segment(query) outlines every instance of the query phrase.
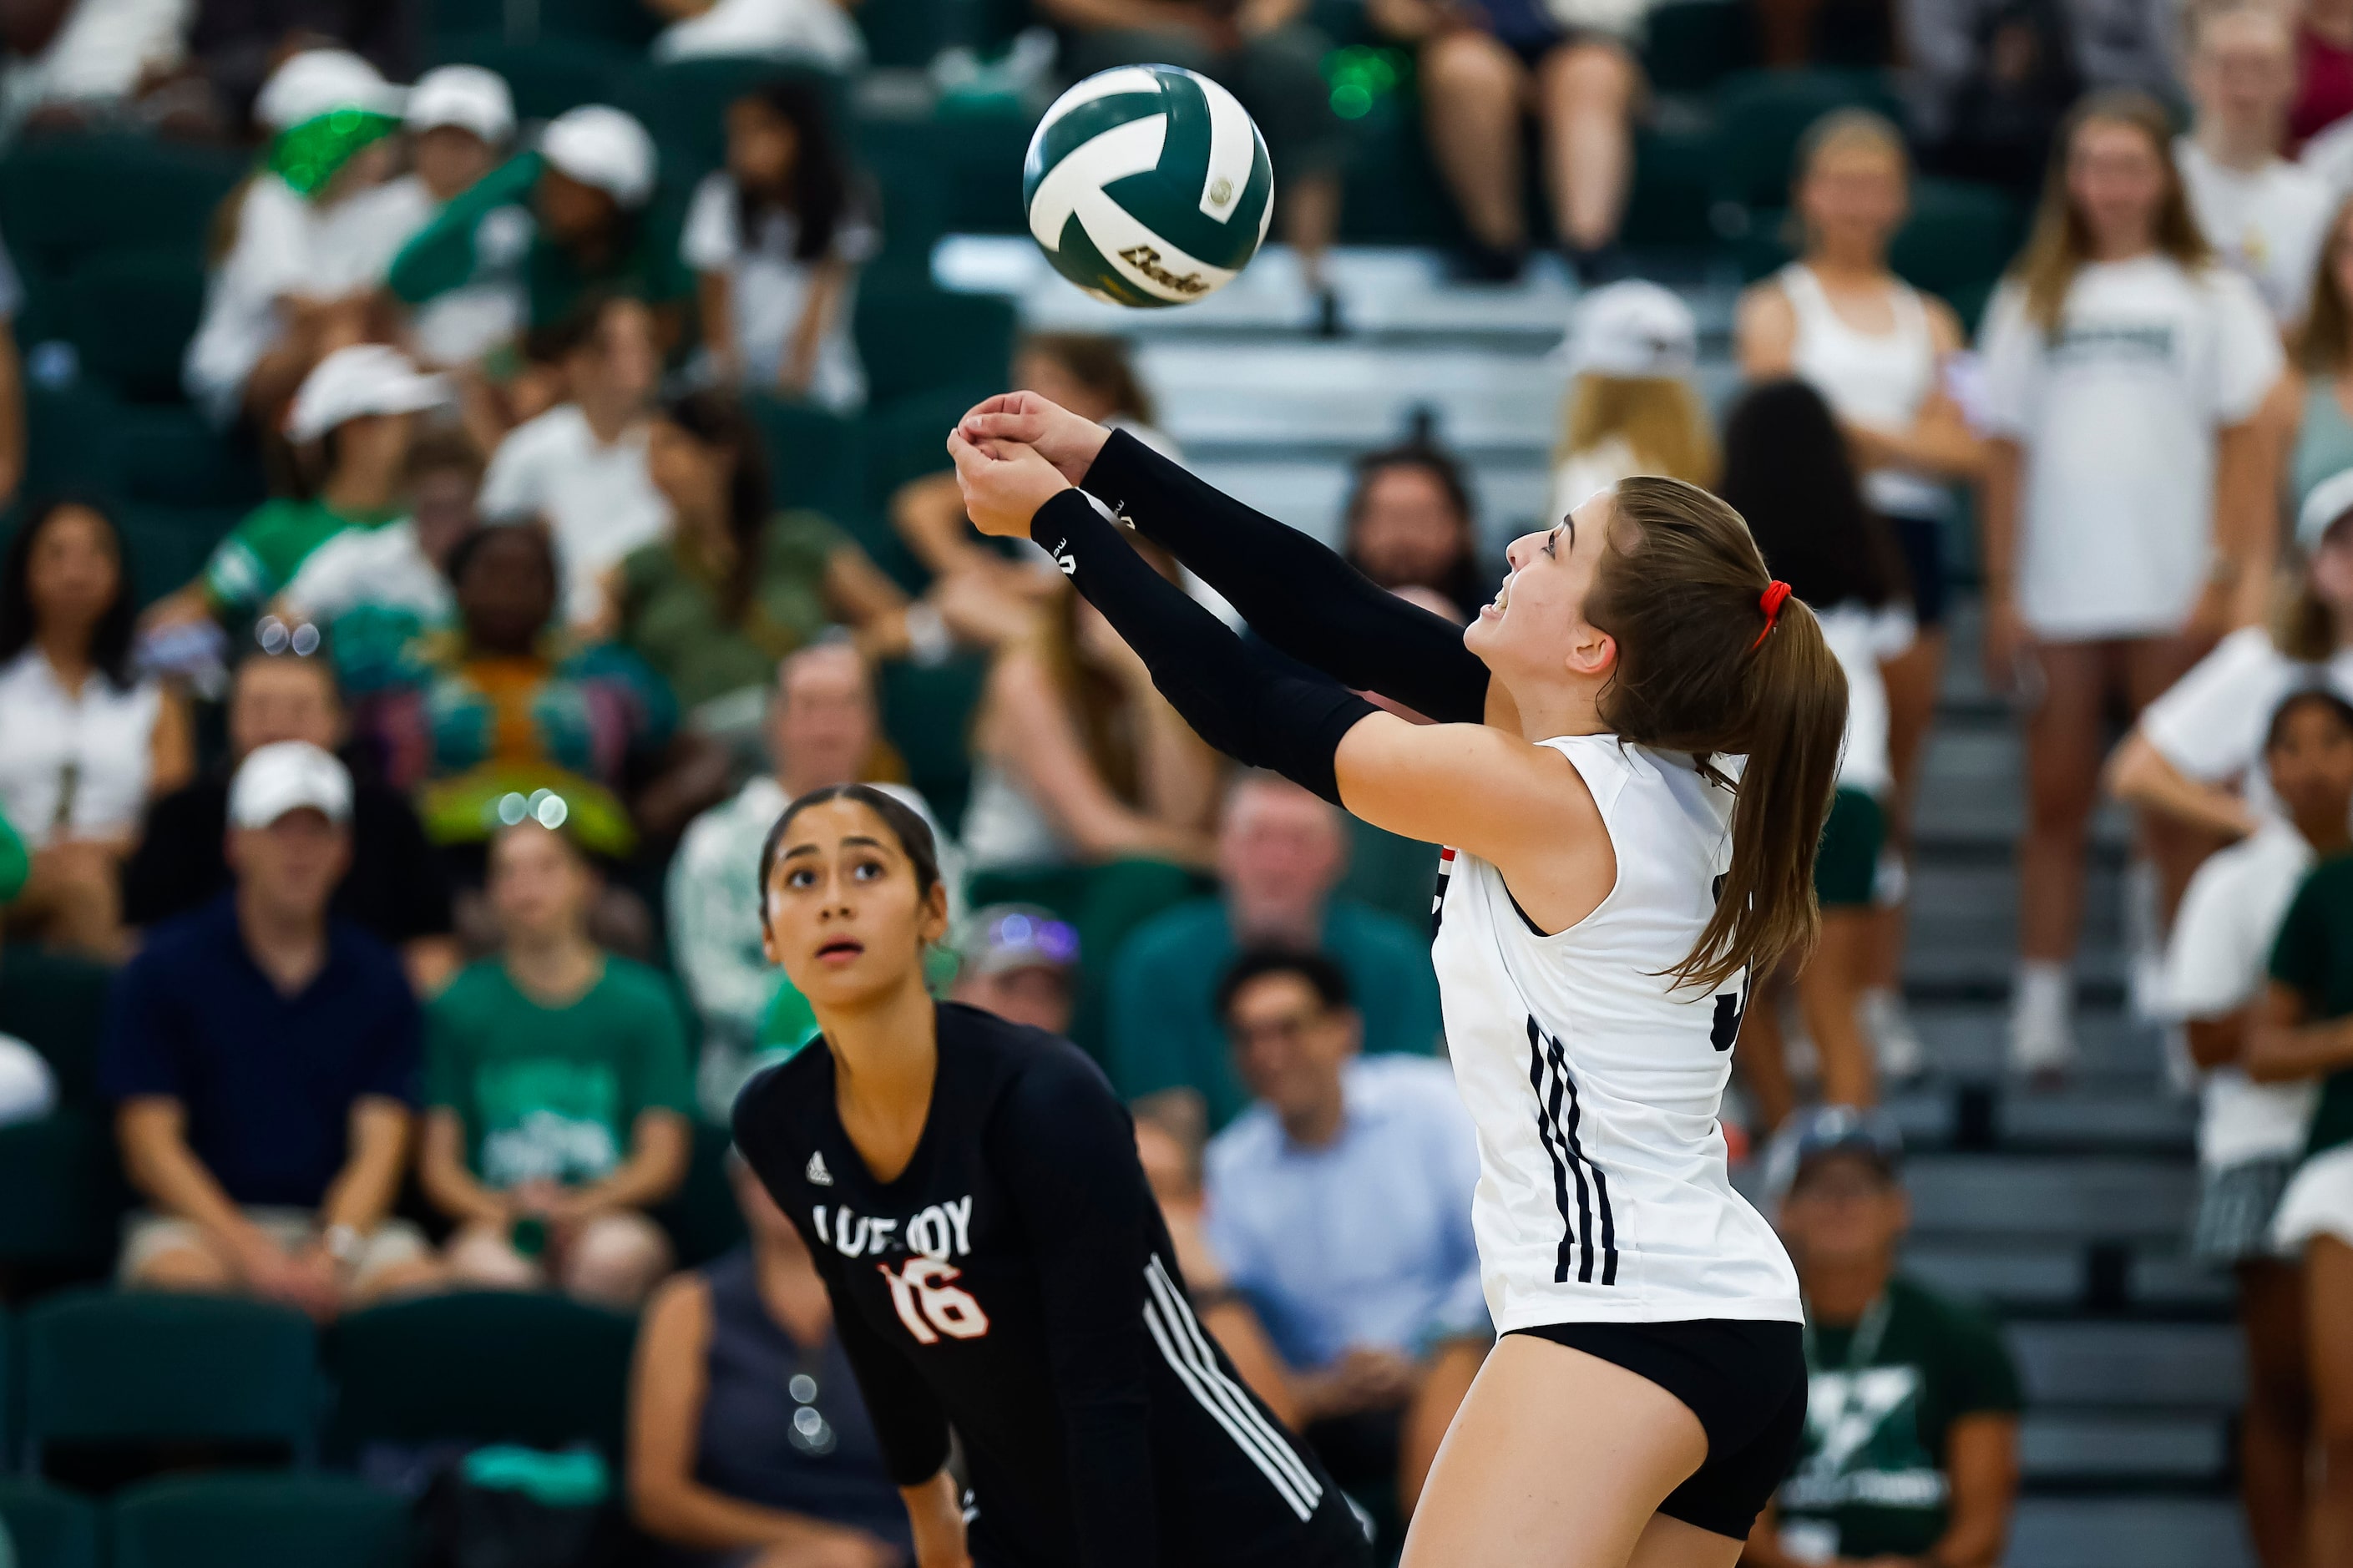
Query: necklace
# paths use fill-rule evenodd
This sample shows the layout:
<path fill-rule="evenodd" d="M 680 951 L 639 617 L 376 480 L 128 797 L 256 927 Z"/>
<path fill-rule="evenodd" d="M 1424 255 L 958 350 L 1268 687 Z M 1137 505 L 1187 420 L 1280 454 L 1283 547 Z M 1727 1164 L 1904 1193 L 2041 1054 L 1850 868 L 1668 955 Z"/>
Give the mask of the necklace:
<path fill-rule="evenodd" d="M 1825 1369 L 1820 1366 L 1817 1334 L 1810 1310 L 1802 1326 L 1803 1352 L 1810 1370 L 1853 1371 L 1873 1363 L 1880 1348 L 1892 1310 L 1889 1294 L 1883 1289 L 1873 1300 L 1857 1323 L 1839 1367 Z"/>

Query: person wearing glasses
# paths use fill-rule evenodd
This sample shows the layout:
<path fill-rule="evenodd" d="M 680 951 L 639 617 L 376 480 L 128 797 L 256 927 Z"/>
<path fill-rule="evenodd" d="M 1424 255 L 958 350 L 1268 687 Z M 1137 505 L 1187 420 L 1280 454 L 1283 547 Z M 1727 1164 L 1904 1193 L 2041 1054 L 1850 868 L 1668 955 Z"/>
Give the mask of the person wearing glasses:
<path fill-rule="evenodd" d="M 650 1300 L 638 1334 L 630 1397 L 628 1498 L 636 1522 L 659 1543 L 668 1568 L 900 1568 L 912 1553 L 909 1521 L 834 1327 L 831 1304 L 802 1236 L 739 1157 L 730 1155 L 730 1182 L 749 1229 L 747 1242 L 701 1268 L 673 1276 Z"/>

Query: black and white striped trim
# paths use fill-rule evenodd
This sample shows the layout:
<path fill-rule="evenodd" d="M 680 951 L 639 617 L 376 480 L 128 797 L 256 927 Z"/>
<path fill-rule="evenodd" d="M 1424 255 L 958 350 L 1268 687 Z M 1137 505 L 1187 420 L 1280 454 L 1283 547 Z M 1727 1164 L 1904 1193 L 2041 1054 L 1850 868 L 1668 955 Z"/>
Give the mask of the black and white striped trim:
<path fill-rule="evenodd" d="M 1616 1285 L 1619 1258 L 1605 1173 L 1583 1152 L 1578 1135 L 1581 1112 L 1576 1083 L 1567 1070 L 1564 1046 L 1558 1038 L 1546 1036 L 1532 1015 L 1526 1022 L 1530 1053 L 1530 1081 L 1536 1103 L 1537 1131 L 1553 1165 L 1556 1204 L 1565 1226 L 1556 1255 L 1556 1283 L 1568 1283 L 1573 1257 L 1578 1283 L 1593 1284 L 1596 1268 L 1595 1227 L 1598 1209 L 1601 1285 Z M 1569 1212 L 1569 1184 L 1574 1180 L 1577 1212 Z"/>
<path fill-rule="evenodd" d="M 1311 1518 L 1323 1496 L 1322 1485 L 1279 1429 L 1222 1368 L 1184 1296 L 1155 1255 L 1145 1268 L 1149 1295 L 1144 1310 L 1146 1327 L 1177 1378 L 1273 1486 L 1303 1522 Z"/>

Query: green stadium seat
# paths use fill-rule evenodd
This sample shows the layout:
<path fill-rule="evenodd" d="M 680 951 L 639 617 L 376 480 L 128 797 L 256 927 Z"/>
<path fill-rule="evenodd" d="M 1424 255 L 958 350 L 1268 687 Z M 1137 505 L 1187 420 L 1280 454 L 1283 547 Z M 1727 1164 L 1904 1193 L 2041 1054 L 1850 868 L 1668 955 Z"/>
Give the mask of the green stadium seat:
<path fill-rule="evenodd" d="M 114 1255 L 120 1214 L 127 1202 L 108 1121 L 99 1112 L 66 1110 L 37 1121 L 0 1128 L 0 1191 L 10 1195 L 0 1206 L 0 1266 L 16 1274 L 30 1271 L 86 1278 L 102 1271 Z"/>
<path fill-rule="evenodd" d="M 1636 247 L 1712 247 L 1720 242 L 1710 221 L 1711 184 L 1716 144 L 1712 130 L 1644 126 L 1638 129 L 1635 142 L 1635 174 L 1621 232 L 1625 243 Z"/>
<path fill-rule="evenodd" d="M 339 1390 L 330 1445 L 338 1452 L 354 1452 L 370 1443 L 418 1444 L 438 1441 L 516 1442 L 551 1449 L 586 1439 L 616 1458 L 623 1441 L 627 1381 L 636 1327 L 635 1320 L 550 1295 L 483 1291 L 385 1304 L 344 1317 L 332 1330 L 328 1344 Z"/>
<path fill-rule="evenodd" d="M 406 1499 L 346 1478 L 229 1475 L 156 1480 L 121 1492 L 110 1509 L 113 1568 L 404 1568 L 410 1561 L 409 1510 Z"/>
<path fill-rule="evenodd" d="M 57 1077 L 61 1104 L 70 1107 L 96 1106 L 96 1066 L 112 968 L 95 961 L 29 944 L 13 943 L 0 952 L 0 1032 L 22 1037 L 44 1057 Z"/>
<path fill-rule="evenodd" d="M 860 289 L 852 328 L 868 378 L 871 404 L 882 408 L 911 396 L 936 393 L 972 393 L 969 402 L 1002 390 L 1011 364 L 1018 314 L 1011 301 L 993 296 L 880 286 Z"/>
<path fill-rule="evenodd" d="M 698 1121 L 691 1131 L 693 1139 L 687 1174 L 679 1193 L 651 1212 L 671 1239 L 679 1268 L 696 1268 L 725 1253 L 745 1239 L 747 1230 L 728 1174 L 726 1161 L 733 1139 L 726 1128 Z"/>
<path fill-rule="evenodd" d="M 863 286 L 902 289 L 926 287 L 931 279 L 933 253 L 937 241 L 950 230 L 955 203 L 944 175 L 931 162 L 888 149 L 865 156 L 866 173 L 880 194 L 881 248 L 862 268 Z"/>
<path fill-rule="evenodd" d="M 838 519 L 886 572 L 912 593 L 923 592 L 930 577 L 889 521 L 892 498 L 909 481 L 952 469 L 944 447 L 945 433 L 979 398 L 1003 389 L 1004 374 L 1000 373 L 995 384 L 970 383 L 963 386 L 911 397 L 878 413 L 870 413 L 864 424 L 865 506 L 856 516 Z"/>
<path fill-rule="evenodd" d="M 747 400 L 747 409 L 759 427 L 770 467 L 773 498 L 777 507 L 808 507 L 835 519 L 852 518 L 865 510 L 863 431 L 858 420 L 814 405 L 756 395 Z"/>
<path fill-rule="evenodd" d="M 667 23 L 643 0 L 536 0 L 539 40 L 575 39 L 611 44 L 641 54 Z"/>
<path fill-rule="evenodd" d="M 0 1477 L 0 1523 L 5 1523 L 15 1555 L 16 1568 L 100 1568 L 100 1515 L 93 1504 L 30 1478 Z"/>
<path fill-rule="evenodd" d="M 202 253 L 194 249 L 149 249 L 107 252 L 81 261 L 62 285 L 58 313 L 64 336 L 78 348 L 82 373 L 138 403 L 177 403 L 183 399 L 182 363 L 186 345 L 196 331 L 204 302 L 206 281 Z"/>
<path fill-rule="evenodd" d="M 1757 47 L 1749 7 L 1739 0 L 1666 0 L 1648 12 L 1642 59 L 1651 86 L 1660 93 L 1701 93 L 1714 88 L 1725 75 L 1756 64 Z"/>
<path fill-rule="evenodd" d="M 898 660 L 881 669 L 881 695 L 885 733 L 908 767 L 911 784 L 934 808 L 944 826 L 953 834 L 959 828 L 971 784 L 971 735 L 989 663 L 985 657 L 967 654 L 930 668 Z"/>
<path fill-rule="evenodd" d="M 2001 275 L 2023 242 L 2026 211 L 2016 199 L 1998 187 L 1925 177 L 1915 182 L 1910 217 L 1892 244 L 1890 259 L 1894 270 L 1914 285 L 1954 300 Z"/>
<path fill-rule="evenodd" d="M 639 64 L 638 53 L 617 45 L 574 38 L 549 38 L 535 42 L 510 42 L 496 34 L 472 34 L 436 38 L 433 49 L 435 64 L 464 63 L 479 65 L 496 71 L 509 82 L 518 115 L 525 119 L 548 119 L 584 103 L 617 103 Z"/>
<path fill-rule="evenodd" d="M 245 514 L 246 508 L 171 507 L 125 504 L 116 517 L 130 561 L 136 596 L 142 607 L 188 582 L 201 571 L 215 546 Z"/>
<path fill-rule="evenodd" d="M 0 162 L 0 231 L 37 291 L 45 280 L 65 278 L 83 258 L 108 249 L 170 247 L 200 254 L 207 244 L 218 204 L 248 172 L 248 160 L 232 152 L 123 134 L 29 139 L 16 143 Z"/>
<path fill-rule="evenodd" d="M 26 1373 L 23 1405 L 25 1448 L 37 1466 L 48 1450 L 199 1442 L 258 1455 L 280 1453 L 302 1462 L 313 1455 L 322 1400 L 315 1333 L 309 1319 L 289 1307 L 230 1298 L 85 1289 L 50 1297 L 26 1311 L 19 1322 Z"/>
<path fill-rule="evenodd" d="M 195 408 L 177 404 L 117 405 L 110 414 L 124 450 L 117 470 L 124 498 L 134 502 L 167 503 L 179 509 L 231 509 L 241 514 L 267 499 L 268 489 L 257 452 L 247 437 L 218 432 Z"/>
<path fill-rule="evenodd" d="M 1020 197 L 1020 171 L 1038 113 L 1019 103 L 984 100 L 969 103 L 951 101 L 921 114 L 870 112 L 860 114 L 855 141 L 861 155 L 886 168 L 921 162 L 936 170 L 948 203 L 944 226 L 953 232 L 1017 234 L 1027 232 Z"/>
<path fill-rule="evenodd" d="M 957 6 L 950 0 L 862 0 L 853 16 L 867 42 L 870 62 L 876 67 L 924 68 L 944 48 L 955 41 Z"/>
<path fill-rule="evenodd" d="M 1742 71 L 1725 79 L 1718 90 L 1714 190 L 1715 199 L 1752 209 L 1781 207 L 1787 204 L 1795 151 L 1808 128 L 1825 114 L 1843 107 L 1866 107 L 1902 123 L 1902 108 L 1884 73 L 1859 70 L 1797 69 Z"/>

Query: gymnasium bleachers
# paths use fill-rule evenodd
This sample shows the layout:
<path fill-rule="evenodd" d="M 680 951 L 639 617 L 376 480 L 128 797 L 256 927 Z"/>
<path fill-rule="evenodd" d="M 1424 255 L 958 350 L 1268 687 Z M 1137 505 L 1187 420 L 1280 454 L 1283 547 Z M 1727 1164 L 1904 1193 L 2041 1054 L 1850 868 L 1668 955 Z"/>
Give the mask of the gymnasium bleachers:
<path fill-rule="evenodd" d="M 1363 114 L 1336 279 L 1353 335 L 1335 342 L 1305 337 L 1306 299 L 1288 256 L 1271 250 L 1234 287 L 1187 311 L 1115 313 L 1053 279 L 1022 232 L 1016 194 L 1033 106 L 936 96 L 921 69 L 942 47 L 1001 43 L 1013 23 L 991 0 L 869 0 L 863 14 L 878 69 L 839 91 L 882 200 L 889 241 L 865 282 L 856 323 L 875 402 L 854 420 L 774 402 L 758 408 L 786 502 L 825 510 L 909 583 L 921 576 L 884 516 L 897 485 L 944 466 L 938 442 L 954 413 L 1002 384 L 1017 324 L 1134 332 L 1166 426 L 1212 482 L 1328 539 L 1351 455 L 1425 423 L 1471 459 L 1490 537 L 1515 532 L 1541 511 L 1561 374 L 1546 362 L 1574 294 L 1549 262 L 1510 289 L 1450 288 L 1431 250 L 1460 232 L 1422 150 L 1408 81 Z M 103 1277 L 127 1197 L 91 1079 L 104 972 L 12 946 L 0 960 L 0 1028 L 30 1040 L 58 1071 L 61 1111 L 0 1135 L 0 1273 L 21 1305 L 0 1331 L 0 1506 L 25 1568 L 363 1565 L 406 1561 L 401 1506 L 333 1472 L 371 1443 L 493 1438 L 617 1448 L 632 1325 L 590 1309 L 528 1297 L 457 1297 L 373 1310 L 321 1335 L 268 1308 L 48 1290 Z M 1939 1070 L 1895 1103 L 1915 1146 L 1914 1268 L 1937 1284 L 2002 1306 L 2028 1380 L 2027 1494 L 2010 1562 L 2021 1568 L 2229 1568 L 2248 1559 L 2226 1491 L 2239 1364 L 2221 1284 L 2178 1257 L 2191 1177 L 2189 1110 L 2165 1091 L 2154 1042 L 2124 1020 L 2118 931 L 2093 932 L 2086 1068 L 2070 1092 L 2031 1099 L 2001 1089 L 2000 1012 L 2012 952 L 2010 855 L 2021 818 L 2011 721 L 1979 684 L 1963 622 L 1932 756 L 1907 984 Z M 87 487 L 118 498 L 143 602 L 184 580 L 263 488 L 253 456 L 216 437 L 179 395 L 178 360 L 195 319 L 214 208 L 241 174 L 235 157 L 123 137 L 26 140 L 0 155 L 0 227 L 25 277 L 32 490 Z M 1660 101 L 1641 135 L 1628 242 L 1699 309 L 1720 390 L 1733 290 L 1779 263 L 1788 154 L 1799 131 L 1826 106 L 1895 103 L 1884 79 L 1858 72 L 1757 73 L 1737 0 L 1672 0 L 1654 14 L 1646 64 Z M 647 64 L 648 12 L 634 0 L 435 0 L 428 55 L 501 69 L 528 118 L 598 99 L 638 111 L 660 139 L 672 200 L 718 157 L 712 103 L 764 63 Z M 2000 191 L 1926 181 L 1896 253 L 1901 270 L 1974 320 L 2022 231 L 2024 212 Z M 965 736 L 980 668 L 968 660 L 885 674 L 885 713 L 916 784 L 953 819 L 967 788 Z M 94 1502 L 37 1479 L 53 1449 L 173 1440 L 227 1444 L 285 1472 L 148 1480 Z M 708 1138 L 688 1195 L 663 1215 L 688 1262 L 719 1252 L 735 1223 Z M 2092 909 L 2113 909 L 2124 836 L 2104 824 Z M 1324 6 L 1341 45 L 1365 49 L 1351 7 Z"/>

